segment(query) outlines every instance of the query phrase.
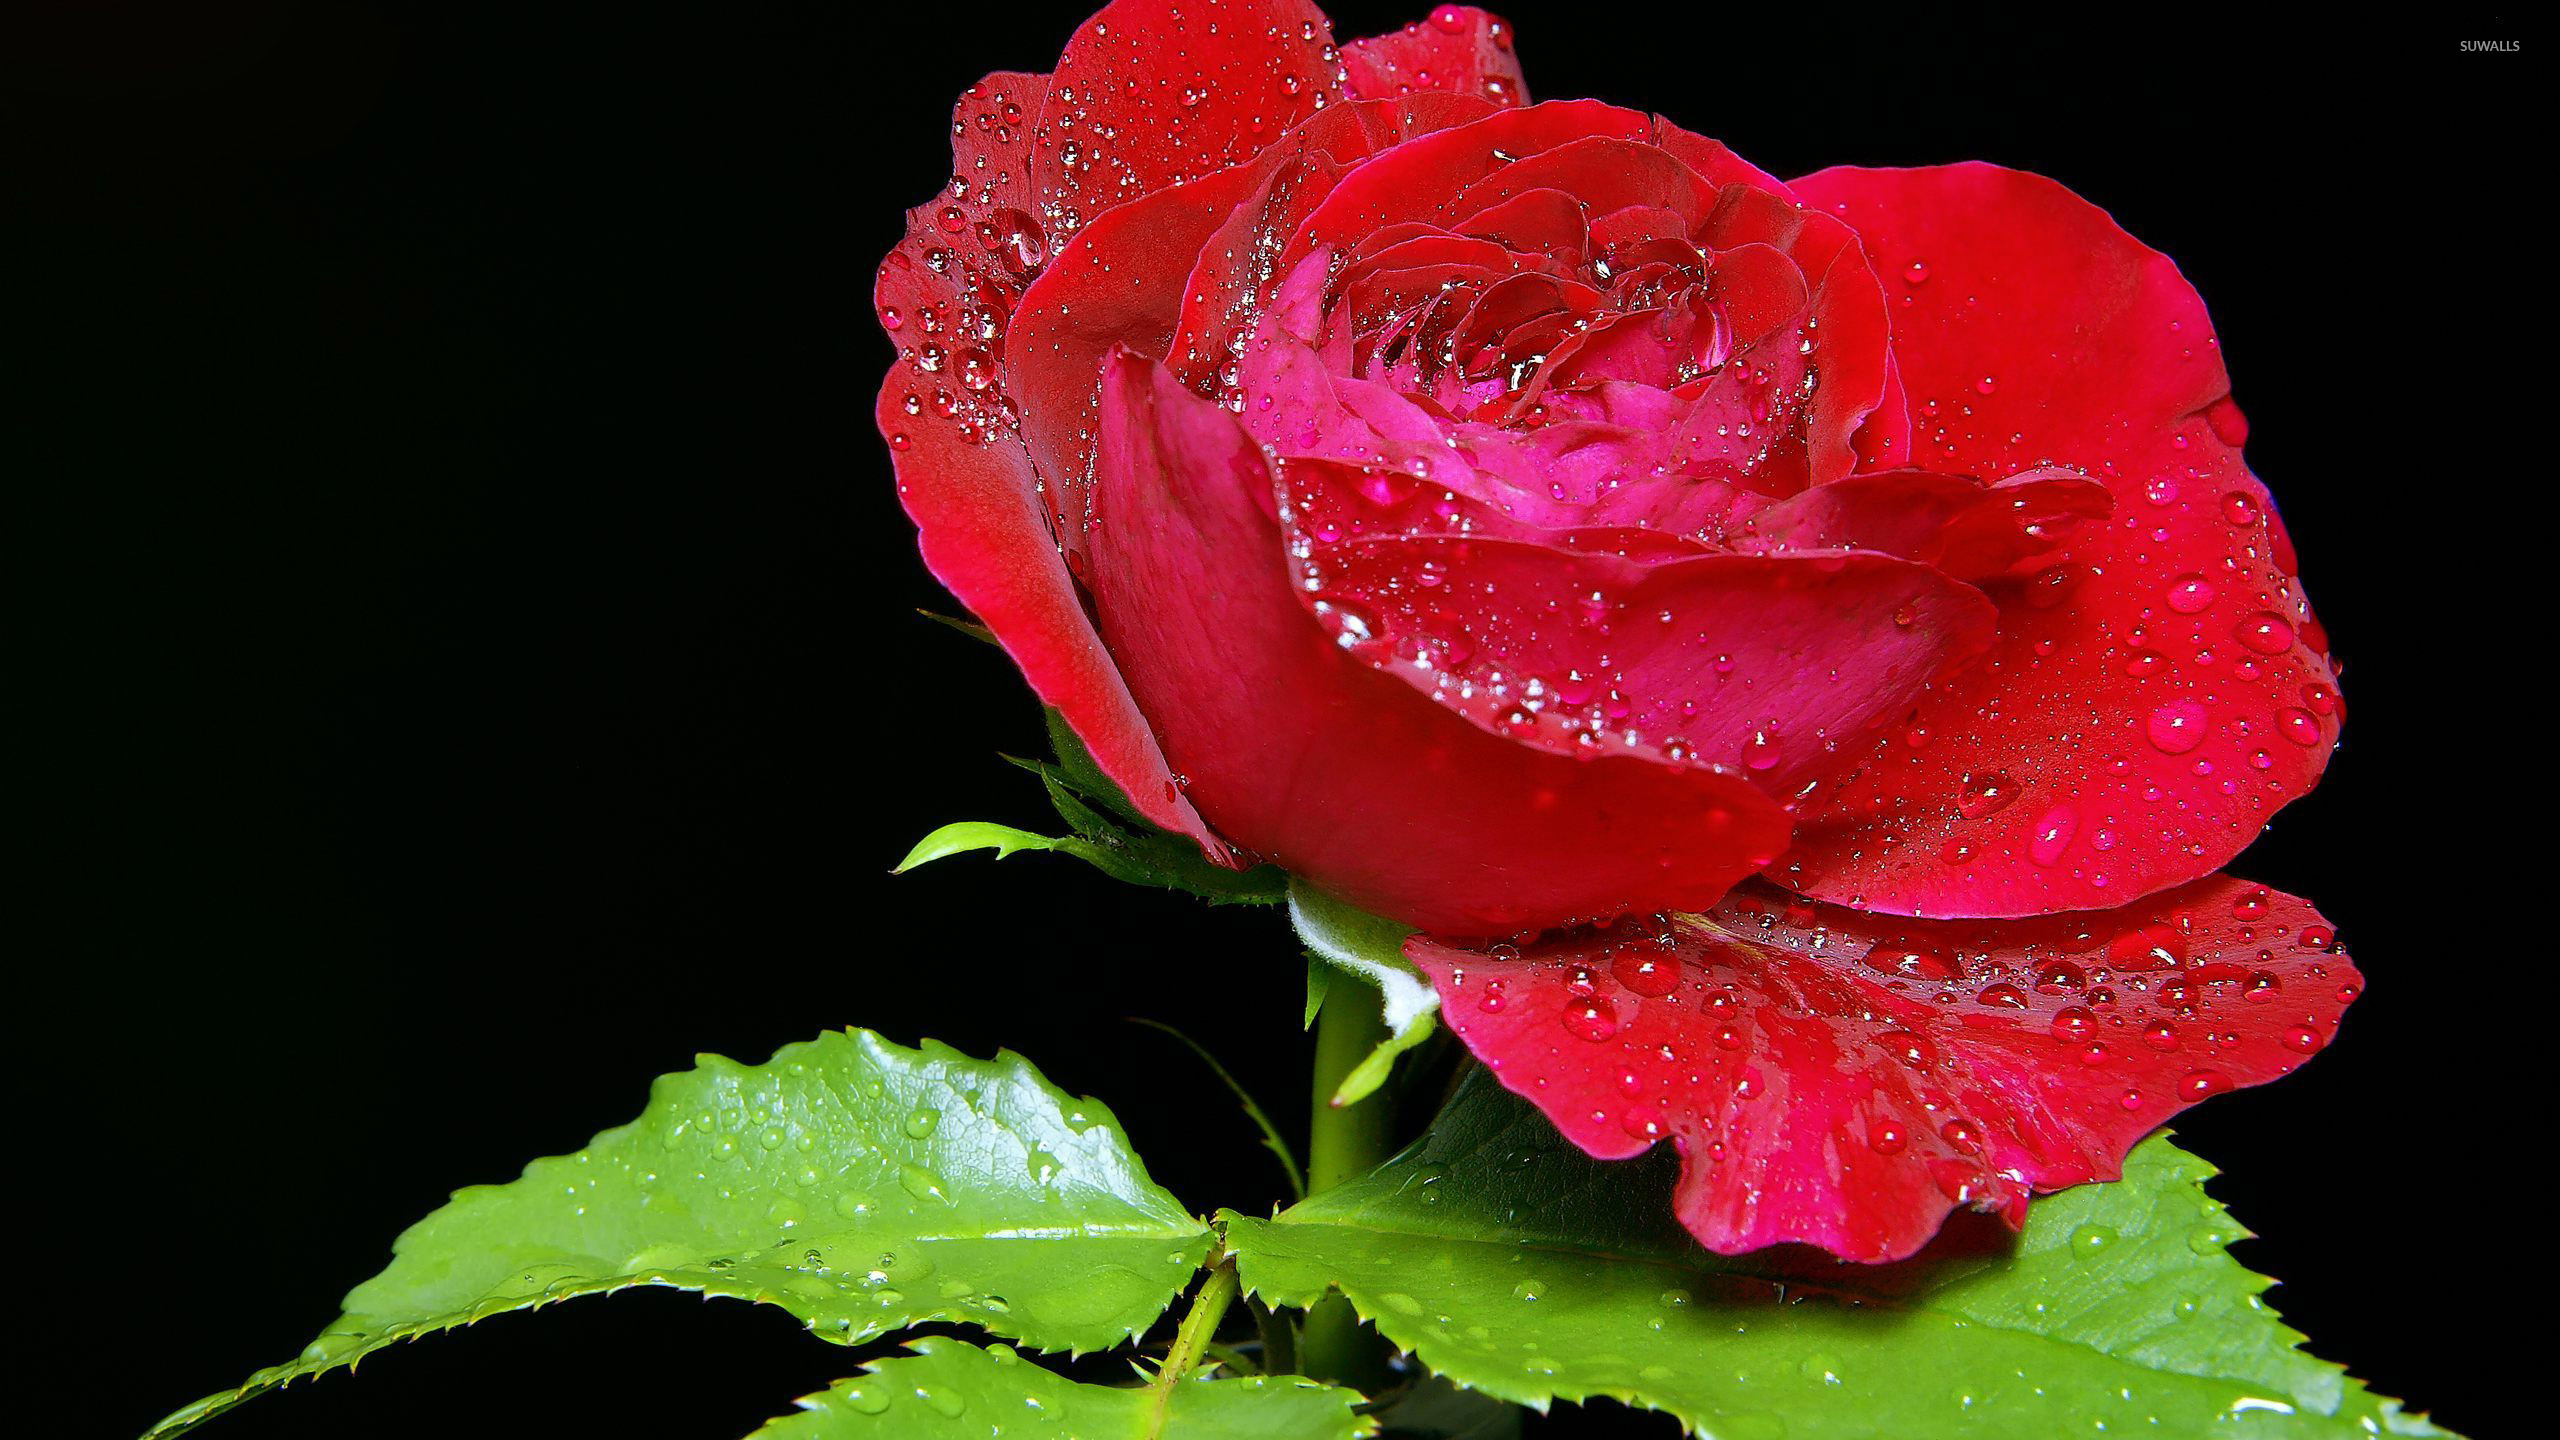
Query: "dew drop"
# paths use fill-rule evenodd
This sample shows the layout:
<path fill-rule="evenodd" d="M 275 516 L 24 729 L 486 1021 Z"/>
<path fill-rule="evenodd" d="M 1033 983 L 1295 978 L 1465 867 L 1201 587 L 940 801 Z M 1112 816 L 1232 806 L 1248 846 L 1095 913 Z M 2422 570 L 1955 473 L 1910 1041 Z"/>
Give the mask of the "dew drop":
<path fill-rule="evenodd" d="M 915 1199 L 951 1203 L 942 1178 L 930 1169 L 910 1163 L 900 1166 L 899 1179 L 901 1187 Z"/>
<path fill-rule="evenodd" d="M 2208 718 L 2204 706 L 2191 699 L 2181 697 L 2156 707 L 2146 719 L 2146 735 L 2152 745 L 2165 754 L 2178 755 L 2191 751 L 2205 738 Z"/>
<path fill-rule="evenodd" d="M 1668 957 L 1621 953 L 1611 963 L 1611 974 L 1631 992 L 1644 998 L 1657 998 L 1677 990 L 1681 978 L 1679 961 Z"/>
<path fill-rule="evenodd" d="M 2084 1257 L 2093 1256 L 2113 1244 L 2119 1238 L 2117 1230 L 2102 1224 L 2091 1223 L 2080 1226 L 2070 1236 L 2070 1246 L 2075 1254 Z"/>
<path fill-rule="evenodd" d="M 1956 803 L 1959 814 L 1967 819 L 1982 819 L 2006 807 L 2016 799 L 2016 785 L 2005 772 L 1993 772 L 1977 777 L 1969 775 Z"/>
<path fill-rule="evenodd" d="M 1952 980 L 1962 975 L 1962 966 L 1953 957 L 1938 949 L 1897 944 L 1889 942 L 1878 942 L 1865 956 L 1865 963 L 1873 968 L 1910 978 L 1934 981 Z"/>
<path fill-rule="evenodd" d="M 2282 654 L 2291 647 L 2295 638 L 2292 626 L 2281 616 L 2271 611 L 2261 611 L 2247 618 L 2235 630 L 2236 637 L 2246 648 L 2264 655 Z"/>
<path fill-rule="evenodd" d="M 1591 1043 L 1605 1042 L 1619 1031 L 1614 1005 L 1606 1002 L 1587 1001 L 1566 1007 L 1562 1022 L 1564 1028 L 1578 1039 Z"/>
<path fill-rule="evenodd" d="M 2077 811 L 2067 805 L 2053 807 L 2037 821 L 2030 838 L 2029 858 L 2036 865 L 2047 868 L 2057 864 L 2073 839 L 2079 819 Z"/>

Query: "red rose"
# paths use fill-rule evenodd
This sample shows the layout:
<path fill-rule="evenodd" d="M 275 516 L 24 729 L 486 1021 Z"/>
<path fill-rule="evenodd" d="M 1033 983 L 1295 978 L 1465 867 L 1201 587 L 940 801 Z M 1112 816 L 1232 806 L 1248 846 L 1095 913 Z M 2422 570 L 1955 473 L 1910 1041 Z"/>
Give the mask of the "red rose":
<path fill-rule="evenodd" d="M 2357 980 L 2302 903 L 2212 874 L 2323 769 L 2339 719 L 2332 673 L 2265 490 L 2241 463 L 2242 425 L 2205 310 L 2171 263 L 2053 181 L 1988 166 L 1826 171 L 1785 184 L 1666 120 L 1586 100 L 1529 105 L 1505 25 L 1469 8 L 1336 51 L 1323 16 L 1298 0 L 1119 0 L 1079 31 L 1052 76 L 992 75 L 958 107 L 955 178 L 881 270 L 879 312 L 900 351 L 878 409 L 929 566 L 994 632 L 1145 814 L 1221 859 L 1273 861 L 1342 899 L 1445 937 L 1546 937 L 1526 946 L 1413 943 L 1467 1043 L 1595 1155 L 1681 1143 L 1683 1220 L 1719 1250 L 1804 1239 L 1863 1260 L 1908 1254 L 1957 1203 L 2021 1214 L 2028 1191 L 2111 1175 L 2129 1143 L 2187 1102 L 2284 1072 L 2324 1041 Z"/>

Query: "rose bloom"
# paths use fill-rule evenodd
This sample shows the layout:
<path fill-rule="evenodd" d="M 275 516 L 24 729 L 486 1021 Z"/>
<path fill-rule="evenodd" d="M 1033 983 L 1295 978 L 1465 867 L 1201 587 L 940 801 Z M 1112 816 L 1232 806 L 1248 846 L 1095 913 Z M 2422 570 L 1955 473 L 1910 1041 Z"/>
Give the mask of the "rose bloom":
<path fill-rule="evenodd" d="M 1421 929 L 1408 946 L 1467 1046 L 1594 1156 L 1679 1146 L 1681 1221 L 1719 1252 L 1797 1240 L 1870 1262 L 1911 1254 L 1959 1204 L 2021 1218 L 2030 1192 L 2114 1176 L 2129 1145 L 2187 1103 L 2284 1073 L 2326 1042 L 2359 980 L 2305 903 L 2214 872 L 2322 772 L 2340 720 L 2333 673 L 2267 492 L 2242 462 L 2244 429 L 2205 308 L 2171 262 L 2053 180 L 1980 164 L 1775 177 L 1666 119 L 1587 100 L 1531 104 L 1505 23 L 1451 6 L 1396 34 L 1341 46 L 1302 0 L 1118 0 L 1078 31 L 1052 75 L 990 75 L 957 108 L 954 177 L 880 269 L 877 310 L 898 351 L 877 411 L 928 566 L 987 626 L 1143 813 L 1225 863 L 1274 862 L 1335 897 Z"/>

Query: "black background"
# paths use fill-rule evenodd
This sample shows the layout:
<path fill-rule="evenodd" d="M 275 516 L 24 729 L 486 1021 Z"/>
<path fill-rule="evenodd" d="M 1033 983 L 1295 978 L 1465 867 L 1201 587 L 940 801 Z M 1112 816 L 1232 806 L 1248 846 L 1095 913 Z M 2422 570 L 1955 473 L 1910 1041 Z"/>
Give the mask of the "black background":
<path fill-rule="evenodd" d="M 9 203 L 53 249 L 23 274 L 46 378 L 24 493 L 66 507 L 45 548 L 65 571 L 12 609 L 59 671 L 31 697 L 68 732 L 26 752 L 71 804 L 38 827 L 40 898 L 76 900 L 77 938 L 26 968 L 69 989 L 23 1010 L 22 1137 L 68 1211 L 18 1260 L 22 1309 L 71 1294 L 94 1306 L 20 1388 L 72 1371 L 80 1433 L 117 1434 L 297 1349 L 402 1228 L 460 1183 L 496 1180 L 636 1113 L 649 1078 L 709 1049 L 751 1059 L 833 1024 L 1028 1052 L 1065 1086 L 1112 1102 L 1157 1175 L 1194 1207 L 1268 1205 L 1280 1186 L 1229 1102 L 1137 1013 L 1189 1028 L 1285 1114 L 1303 1108 L 1300 972 L 1278 920 L 1116 886 L 1066 861 L 963 859 L 892 879 L 903 846 L 944 819 L 1045 820 L 1036 789 L 995 757 L 1038 747 L 1037 711 L 997 655 L 911 615 L 945 600 L 921 568 L 868 412 L 887 354 L 866 296 L 901 214 L 945 179 L 948 102 L 986 69 L 1046 69 L 1080 14 L 1073 6 L 861 17 L 846 4 L 429 16 L 351 7 L 59 8 L 13 96 L 9 141 L 38 176 Z M 2477 863 L 2532 771 L 2498 759 L 2538 733 L 2538 707 L 2491 657 L 2522 625 L 2493 587 L 2523 470 L 2526 384 L 2497 337 L 2526 323 L 2523 108 L 2539 55 L 2461 56 L 2455 19 L 2260 34 L 2186 13 L 2083 33 L 2042 22 L 1558 3 L 1514 4 L 1532 91 L 1656 107 L 1775 171 L 1984 157 L 2057 175 L 2178 259 L 2214 309 L 2253 437 L 2345 666 L 2351 723 L 2326 785 L 2287 811 L 2237 869 L 2320 901 L 2372 981 L 2333 1050 L 2287 1083 L 2215 1100 L 2181 1126 L 2257 1239 L 2243 1251 L 2322 1352 L 2457 1426 L 2490 1431 L 2508 1373 L 2488 1334 L 2516 1206 L 2497 1197 L 2551 1114 L 2483 1099 L 2514 1036 L 2481 967 L 2549 963 L 2481 943 L 2506 904 Z M 776 1311 L 635 1291 L 412 1346 L 220 1421 L 222 1435 L 738 1435 L 852 1365 Z M 1563 1409 L 1539 1434 L 1668 1434 L 1668 1422 Z M 1419 16 L 1414 4 L 1337 6 L 1346 37 Z"/>

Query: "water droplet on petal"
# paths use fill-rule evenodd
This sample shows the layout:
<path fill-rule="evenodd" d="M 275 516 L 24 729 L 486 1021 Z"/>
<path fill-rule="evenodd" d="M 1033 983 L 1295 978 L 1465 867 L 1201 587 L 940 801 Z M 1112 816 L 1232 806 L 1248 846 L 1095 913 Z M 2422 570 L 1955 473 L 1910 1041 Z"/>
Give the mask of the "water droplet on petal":
<path fill-rule="evenodd" d="M 1590 1043 L 1604 1042 L 1617 1034 L 1618 1026 L 1613 1005 L 1606 1002 L 1584 1002 L 1567 1007 L 1563 1017 L 1563 1027 L 1577 1038 Z"/>
<path fill-rule="evenodd" d="M 2178 755 L 2193 750 L 2204 739 L 2207 732 L 2207 713 L 2202 705 L 2184 697 L 2157 706 L 2146 719 L 2146 735 L 2154 747 L 2167 754 Z"/>
<path fill-rule="evenodd" d="M 2179 577 L 2171 583 L 2166 599 L 2169 608 L 2180 614 L 2195 614 L 2209 607 L 2215 600 L 2217 593 L 2215 587 L 2200 574 L 2187 574 Z"/>
<path fill-rule="evenodd" d="M 2269 655 L 2281 654 L 2291 647 L 2295 638 L 2293 627 L 2281 616 L 2271 611 L 2261 611 L 2247 618 L 2236 629 L 2236 636 L 2245 647 L 2260 654 Z"/>

